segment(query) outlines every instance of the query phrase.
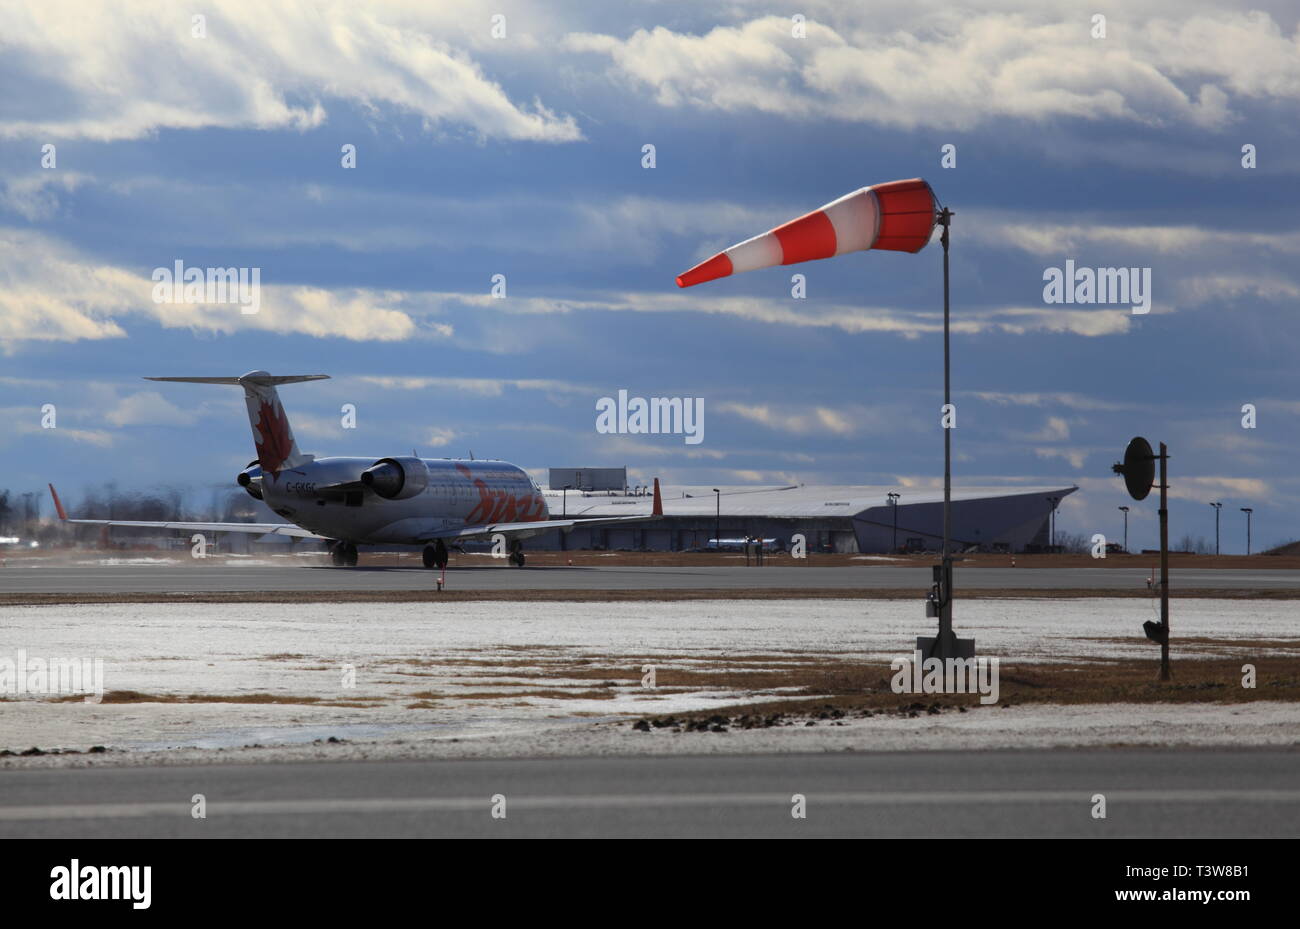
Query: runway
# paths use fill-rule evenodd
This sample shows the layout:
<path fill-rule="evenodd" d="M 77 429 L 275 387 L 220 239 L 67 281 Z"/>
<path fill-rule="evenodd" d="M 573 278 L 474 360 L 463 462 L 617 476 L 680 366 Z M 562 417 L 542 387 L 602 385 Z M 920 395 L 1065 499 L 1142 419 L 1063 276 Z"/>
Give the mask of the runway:
<path fill-rule="evenodd" d="M 436 589 L 437 572 L 416 567 L 363 566 L 348 568 L 296 564 L 255 566 L 235 563 L 169 561 L 155 564 L 29 566 L 16 563 L 0 570 L 0 594 L 161 594 L 313 591 L 367 593 L 426 591 Z M 446 578 L 448 591 L 827 591 L 916 591 L 920 597 L 932 581 L 930 568 L 886 565 L 817 567 L 809 566 L 539 566 L 520 569 L 498 564 L 449 567 Z M 956 590 L 1071 590 L 1145 596 L 1149 568 L 1050 568 L 956 567 Z M 1170 574 L 1172 591 L 1300 591 L 1300 570 L 1173 569 Z"/>
<path fill-rule="evenodd" d="M 621 758 L 399 761 L 0 771 L 0 835 L 7 838 L 216 837 L 1100 837 L 1207 838 L 1300 837 L 1300 752 L 1256 750 L 1162 752 L 1091 749 L 1048 751 L 849 753 L 806 755 L 672 756 Z M 195 794 L 203 794 L 207 818 L 192 816 Z M 806 819 L 792 816 L 796 793 L 805 797 Z M 1098 794 L 1105 796 L 1105 819 L 1094 817 Z"/>

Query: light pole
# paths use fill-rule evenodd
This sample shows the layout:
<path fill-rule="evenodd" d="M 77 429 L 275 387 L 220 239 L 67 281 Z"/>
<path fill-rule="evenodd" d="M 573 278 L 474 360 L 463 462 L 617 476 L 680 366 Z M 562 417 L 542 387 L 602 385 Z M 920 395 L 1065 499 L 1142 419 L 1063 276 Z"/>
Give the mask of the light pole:
<path fill-rule="evenodd" d="M 1048 497 L 1047 501 L 1051 507 L 1049 514 L 1049 553 L 1054 553 L 1055 545 L 1055 526 L 1056 508 L 1060 498 L 1056 497 Z"/>
<path fill-rule="evenodd" d="M 891 554 L 897 554 L 897 535 L 898 511 L 897 507 L 900 494 L 890 491 L 887 495 L 888 504 L 893 508 L 893 528 Z"/>
<path fill-rule="evenodd" d="M 1246 554 L 1251 555 L 1251 516 L 1253 512 L 1253 508 L 1248 507 L 1239 508 L 1247 515 L 1247 539 Z"/>
<path fill-rule="evenodd" d="M 1220 502 L 1211 502 L 1210 504 L 1215 510 L 1216 541 L 1215 550 L 1216 556 L 1220 554 L 1220 511 L 1223 504 Z"/>
<path fill-rule="evenodd" d="M 1123 545 L 1124 553 L 1128 553 L 1127 541 L 1128 527 L 1128 516 L 1130 508 L 1125 505 L 1117 508 L 1124 513 L 1124 541 Z"/>
<path fill-rule="evenodd" d="M 715 532 L 715 538 L 718 551 L 721 551 L 720 514 L 720 489 L 714 487 L 713 491 L 716 497 Z"/>
<path fill-rule="evenodd" d="M 564 485 L 562 492 L 562 518 L 567 516 L 567 490 L 571 489 L 571 485 Z"/>

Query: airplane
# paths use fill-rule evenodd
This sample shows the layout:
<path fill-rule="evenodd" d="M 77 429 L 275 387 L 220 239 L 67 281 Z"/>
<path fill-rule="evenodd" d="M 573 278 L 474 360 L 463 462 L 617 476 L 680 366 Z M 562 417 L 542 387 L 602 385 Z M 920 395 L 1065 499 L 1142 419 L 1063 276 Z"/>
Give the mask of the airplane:
<path fill-rule="evenodd" d="M 508 541 L 509 562 L 521 568 L 526 563 L 521 540 L 551 530 L 569 531 L 577 524 L 590 527 L 650 521 L 663 515 L 659 481 L 655 478 L 651 516 L 552 519 L 540 488 L 522 468 L 500 460 L 464 459 L 317 457 L 300 452 L 276 388 L 281 385 L 327 379 L 329 375 L 274 375 L 258 370 L 239 377 L 148 377 L 154 381 L 242 386 L 258 457 L 235 478 L 239 485 L 290 523 L 152 522 L 69 518 L 52 484 L 50 489 L 59 520 L 71 524 L 283 535 L 327 542 L 334 566 L 356 566 L 359 544 L 423 546 L 422 561 L 426 568 L 446 568 L 449 544 L 501 535 Z"/>

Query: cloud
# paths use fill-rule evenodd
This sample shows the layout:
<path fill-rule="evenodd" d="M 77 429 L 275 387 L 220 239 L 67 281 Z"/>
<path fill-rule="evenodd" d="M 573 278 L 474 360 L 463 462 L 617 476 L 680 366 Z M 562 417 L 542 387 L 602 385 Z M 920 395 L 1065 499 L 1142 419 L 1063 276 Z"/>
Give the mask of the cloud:
<path fill-rule="evenodd" d="M 7 425 L 15 432 L 31 435 L 38 435 L 106 448 L 112 446 L 115 436 L 106 430 L 73 428 L 62 426 L 46 429 L 37 424 L 21 421 L 11 422 Z"/>
<path fill-rule="evenodd" d="M 1228 273 L 1197 275 L 1180 282 L 1180 291 L 1189 302 L 1200 304 L 1213 300 L 1232 299 L 1249 296 L 1271 301 L 1287 300 L 1292 301 L 1300 297 L 1300 284 L 1272 274 L 1253 275 Z"/>
<path fill-rule="evenodd" d="M 569 393 L 590 394 L 596 392 L 596 388 L 553 379 L 481 378 L 451 377 L 360 376 L 360 381 L 387 389 L 414 390 L 453 390 L 493 397 L 502 395 L 507 386 L 520 390 L 531 390 L 552 393 Z"/>
<path fill-rule="evenodd" d="M 1276 498 L 1269 481 L 1260 478 L 1220 476 L 1179 476 L 1177 480 L 1170 480 L 1169 497 L 1202 501 L 1224 497 L 1242 499 L 1266 500 Z"/>
<path fill-rule="evenodd" d="M 1050 416 L 1047 420 L 1042 429 L 1026 437 L 1031 441 L 1067 441 L 1070 435 L 1069 423 L 1062 417 Z"/>
<path fill-rule="evenodd" d="M 980 213 L 971 224 L 972 235 L 984 240 L 1008 245 L 1038 256 L 1069 255 L 1089 246 L 1113 246 L 1149 254 L 1188 255 L 1195 252 L 1211 252 L 1217 255 L 1228 249 L 1256 252 L 1271 252 L 1283 255 L 1300 255 L 1300 231 L 1274 231 L 1267 233 L 1256 233 L 1224 228 L 1212 229 L 1190 225 L 1119 225 L 1103 223 L 1056 223 L 1042 220 L 1018 221 L 999 214 Z"/>
<path fill-rule="evenodd" d="M 193 412 L 181 409 L 165 399 L 161 394 L 155 391 L 144 391 L 122 398 L 103 417 L 114 426 L 143 425 L 187 425 L 196 421 L 197 417 Z"/>
<path fill-rule="evenodd" d="M 448 445 L 457 438 L 461 437 L 463 434 L 451 429 L 435 427 L 433 427 L 428 430 L 425 437 L 424 444 L 431 447 L 444 447 Z"/>
<path fill-rule="evenodd" d="M 4 187 L 0 194 L 0 208 L 10 210 L 33 222 L 49 219 L 58 212 L 60 206 L 59 191 L 71 193 L 90 179 L 86 174 L 70 171 L 58 171 L 51 169 L 7 178 L 4 182 Z"/>
<path fill-rule="evenodd" d="M 22 106 L 9 106 L 0 120 L 0 137 L 111 140 L 137 138 L 164 129 L 236 128 L 306 130 L 325 124 L 328 104 L 338 100 L 377 115 L 386 110 L 415 114 L 431 132 L 445 126 L 463 127 L 480 137 L 565 143 L 582 137 L 573 117 L 557 114 L 538 101 L 518 104 L 465 52 L 463 30 L 486 24 L 485 14 L 471 3 L 397 4 L 375 7 L 338 0 L 287 0 L 271 5 L 245 0 L 205 3 L 206 37 L 192 36 L 191 10 L 160 0 L 138 0 L 110 5 L 47 0 L 20 6 L 9 4 L 0 16 L 0 43 L 9 65 L 9 95 L 22 95 Z"/>
<path fill-rule="evenodd" d="M 854 433 L 856 416 L 824 406 L 816 406 L 800 410 L 778 409 L 762 404 L 746 404 L 731 402 L 725 402 L 716 406 L 719 412 L 728 413 L 777 431 L 797 434 L 826 433 L 843 436 Z"/>
<path fill-rule="evenodd" d="M 431 310 L 416 295 L 356 288 L 332 290 L 307 286 L 262 285 L 260 312 L 246 316 L 237 305 L 226 303 L 196 304 L 153 302 L 153 280 L 122 268 L 98 263 L 57 242 L 35 233 L 0 228 L 0 337 L 0 344 L 8 353 L 23 341 L 73 341 L 121 338 L 127 334 L 121 320 L 135 318 L 153 321 L 167 328 L 226 334 L 255 330 L 367 341 L 396 341 L 418 336 L 429 338 L 450 337 L 454 332 L 450 324 L 423 319 Z"/>
<path fill-rule="evenodd" d="M 1087 449 L 1046 447 L 1035 447 L 1034 452 L 1037 458 L 1045 460 L 1062 459 L 1070 463 L 1072 467 L 1079 469 L 1083 468 L 1088 453 Z"/>
<path fill-rule="evenodd" d="M 1016 393 L 989 391 L 974 391 L 973 395 L 984 401 L 1000 405 L 1010 405 L 1039 407 L 1057 405 L 1077 410 L 1100 411 L 1115 411 L 1134 408 L 1131 404 L 1119 404 L 1069 392 L 1045 393 L 1030 392 Z"/>
<path fill-rule="evenodd" d="M 1266 13 L 1209 13 L 1161 18 L 1113 17 L 1106 39 L 1091 38 L 1089 18 L 1074 11 L 1021 13 L 917 10 L 893 30 L 876 23 L 851 21 L 856 14 L 826 7 L 824 17 L 809 17 L 804 38 L 793 37 L 791 19 L 772 15 L 736 25 L 719 26 L 699 35 L 664 28 L 638 29 L 627 37 L 577 32 L 565 38 L 567 49 L 606 58 L 616 79 L 651 90 L 659 106 L 730 112 L 756 111 L 804 121 L 828 118 L 908 128 L 928 126 L 962 131 L 1006 117 L 1038 121 L 1059 117 L 1120 120 L 1155 125 L 1181 123 L 1218 128 L 1232 121 L 1232 97 L 1292 100 L 1300 98 L 1299 32 L 1288 38 Z"/>
<path fill-rule="evenodd" d="M 447 301 L 514 314 L 564 314 L 580 311 L 667 313 L 694 313 L 735 317 L 752 322 L 808 328 L 836 329 L 850 334 L 873 333 L 892 333 L 908 339 L 943 332 L 942 313 L 847 305 L 803 305 L 797 300 L 736 296 L 703 298 L 694 294 L 646 292 L 626 292 L 571 299 L 519 297 L 497 300 L 486 294 L 442 294 Z M 964 310 L 954 316 L 951 326 L 952 333 L 970 335 L 991 332 L 1018 335 L 1040 332 L 1068 333 L 1092 337 L 1126 333 L 1129 329 L 1131 313 L 1128 309 L 1067 310 L 1046 307 L 1000 307 Z"/>

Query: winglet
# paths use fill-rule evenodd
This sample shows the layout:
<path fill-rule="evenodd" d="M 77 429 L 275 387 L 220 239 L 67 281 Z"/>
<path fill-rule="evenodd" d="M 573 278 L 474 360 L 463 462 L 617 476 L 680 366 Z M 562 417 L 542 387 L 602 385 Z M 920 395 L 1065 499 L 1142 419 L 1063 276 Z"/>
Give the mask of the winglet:
<path fill-rule="evenodd" d="M 66 521 L 68 517 L 63 507 L 56 491 L 51 483 L 47 485 L 51 493 L 54 505 L 58 516 L 61 521 Z"/>
<path fill-rule="evenodd" d="M 663 516 L 663 511 L 659 480 L 656 476 L 654 480 L 653 491 L 653 500 L 652 515 L 657 516 Z"/>

